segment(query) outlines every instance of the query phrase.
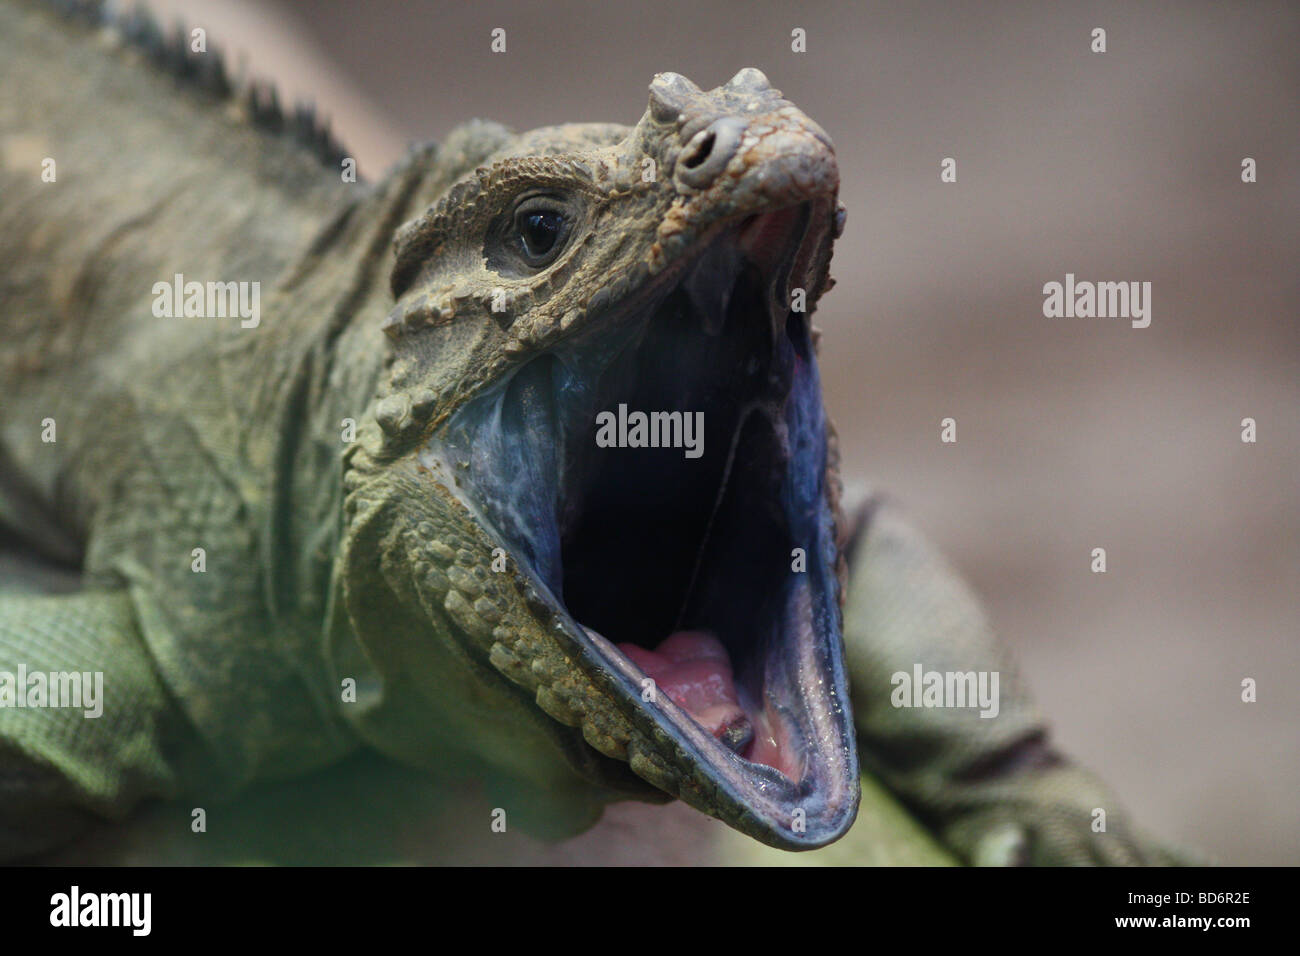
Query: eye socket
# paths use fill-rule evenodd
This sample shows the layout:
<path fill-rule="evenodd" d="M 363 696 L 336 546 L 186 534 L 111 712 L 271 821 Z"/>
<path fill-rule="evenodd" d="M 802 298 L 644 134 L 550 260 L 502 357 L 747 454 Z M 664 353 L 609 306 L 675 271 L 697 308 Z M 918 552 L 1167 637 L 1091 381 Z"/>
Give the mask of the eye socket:
<path fill-rule="evenodd" d="M 513 228 L 521 256 L 528 265 L 537 268 L 547 265 L 556 258 L 565 245 L 572 227 L 571 217 L 563 205 L 552 197 L 532 197 L 519 204 L 514 213 Z"/>

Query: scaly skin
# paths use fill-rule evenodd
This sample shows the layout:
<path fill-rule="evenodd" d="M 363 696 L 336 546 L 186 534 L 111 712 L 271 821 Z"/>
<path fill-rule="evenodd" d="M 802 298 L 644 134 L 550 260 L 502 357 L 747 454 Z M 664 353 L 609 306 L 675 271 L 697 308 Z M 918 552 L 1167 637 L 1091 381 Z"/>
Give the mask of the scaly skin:
<path fill-rule="evenodd" d="M 829 138 L 751 70 L 709 95 L 671 73 L 652 83 L 650 108 L 637 127 L 569 126 L 501 138 L 474 178 L 458 185 L 397 237 L 393 286 L 399 302 L 385 325 L 396 353 L 375 413 L 378 426 L 346 456 L 344 483 L 348 492 L 330 635 L 337 676 L 365 672 L 376 695 L 348 713 L 371 744 L 411 763 L 425 759 L 430 742 L 409 732 L 413 721 L 399 688 L 421 674 L 422 692 L 444 726 L 472 720 L 481 739 L 486 721 L 500 721 L 498 753 L 544 710 L 539 729 L 545 738 L 568 736 L 555 723 L 576 727 L 593 750 L 628 764 L 637 776 L 740 829 L 766 835 L 746 806 L 722 793 L 703 766 L 682 759 L 678 743 L 658 729 L 645 710 L 610 701 L 608 670 L 580 647 L 577 634 L 516 560 L 500 575 L 491 568 L 496 539 L 476 514 L 476 503 L 427 467 L 419 451 L 457 410 L 543 349 L 587 332 L 591 324 L 680 271 L 702 238 L 726 220 L 808 199 L 832 208 L 837 175 Z M 585 194 L 583 231 L 554 266 L 535 276 L 505 279 L 483 262 L 478 250 L 489 223 L 523 187 Z M 687 168 L 678 159 L 694 137 L 720 117 L 735 120 L 737 143 L 722 165 Z M 484 660 L 535 700 L 536 706 L 506 689 L 481 702 L 486 681 L 465 698 L 458 675 L 445 682 L 430 675 L 457 675 L 456 659 Z M 513 768 L 537 781 L 540 794 L 553 789 L 568 769 L 548 758 L 546 765 Z M 813 303 L 827 279 L 827 245 L 807 270 L 816 278 L 808 297 Z M 432 619 L 447 642 L 435 648 L 425 639 Z M 527 752 L 550 758 L 555 752 L 541 738 Z M 503 287 L 509 308 L 494 313 L 493 298 Z M 592 764 L 589 772 L 604 780 L 612 768 Z M 828 463 L 830 488 L 835 478 L 833 457 Z"/>
<path fill-rule="evenodd" d="M 442 436 L 455 415 L 542 351 L 602 334 L 601 320 L 676 278 L 709 236 L 746 215 L 808 201 L 814 229 L 799 265 L 811 308 L 827 286 L 831 234 L 841 228 L 833 147 L 825 133 L 750 69 L 707 94 L 674 73 L 655 78 L 647 112 L 636 125 L 574 124 L 517 135 L 490 122 L 461 126 L 440 145 L 422 147 L 373 188 L 344 183 L 300 147 L 247 122 L 257 105 L 178 88 L 107 34 L 25 4 L 0 6 L 0 57 L 25 94 L 0 101 L 0 331 L 0 570 L 0 668 L 105 670 L 105 719 L 92 724 L 67 711 L 0 710 L 0 858 L 36 853 L 68 840 L 95 818 L 119 819 L 148 797 L 233 795 L 253 783 L 326 768 L 364 745 L 439 776 L 473 773 L 524 823 L 557 836 L 591 825 L 611 798 L 680 799 L 763 841 L 800 849 L 834 837 L 851 821 L 857 790 L 829 783 L 823 838 L 791 836 L 787 806 L 743 800 L 740 780 L 700 759 L 713 740 L 632 702 L 517 554 L 494 566 L 502 541 L 460 471 Z M 850 601 L 844 628 L 864 761 L 967 861 L 1134 862 L 1152 859 L 1112 811 L 1110 833 L 1091 834 L 1088 814 L 1104 793 L 1051 755 L 1022 688 L 1003 689 L 1004 720 L 946 725 L 925 712 L 887 710 L 889 671 L 948 658 L 961 670 L 1007 665 L 958 584 L 916 543 L 857 504 L 831 560 Z M 484 261 L 484 237 L 522 191 L 582 196 L 576 237 L 547 269 L 514 275 Z M 262 323 L 153 318 L 151 288 L 174 275 L 262 283 Z M 871 860 L 931 862 L 943 857 L 912 833 L 872 826 Z M 830 435 L 823 486 L 829 515 L 839 516 L 837 459 Z M 852 771 L 852 745 L 827 732 L 828 760 Z M 870 786 L 865 814 L 892 820 L 889 799 Z M 42 157 L 58 160 L 58 182 L 40 182 Z M 849 715 L 842 684 L 831 692 L 834 713 Z M 40 440 L 45 418 L 57 422 L 57 442 Z M 192 571 L 192 549 L 205 549 L 206 572 Z M 356 442 L 341 439 L 345 419 L 357 422 Z M 708 157 L 697 163 L 702 133 L 712 133 Z M 340 700 L 339 687 L 353 680 L 357 699 Z"/>

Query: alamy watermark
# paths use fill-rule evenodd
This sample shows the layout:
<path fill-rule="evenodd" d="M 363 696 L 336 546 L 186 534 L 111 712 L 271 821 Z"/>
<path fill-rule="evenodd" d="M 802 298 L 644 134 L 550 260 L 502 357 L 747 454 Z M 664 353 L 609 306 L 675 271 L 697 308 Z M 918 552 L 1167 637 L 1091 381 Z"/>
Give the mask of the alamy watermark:
<path fill-rule="evenodd" d="M 596 445 L 602 448 L 683 448 L 685 457 L 691 459 L 702 457 L 704 440 L 704 412 L 658 412 L 628 411 L 628 405 L 620 403 L 617 412 L 603 411 L 596 415 Z"/>
<path fill-rule="evenodd" d="M 69 892 L 52 894 L 51 899 L 50 925 L 54 927 L 117 927 L 130 928 L 134 936 L 148 936 L 151 931 L 151 892 L 98 893 L 81 891 L 79 885 L 72 885 Z"/>
<path fill-rule="evenodd" d="M 890 698 L 894 708 L 980 708 L 980 718 L 995 718 L 999 712 L 999 671 L 979 671 L 955 672 L 925 671 L 922 664 L 916 663 L 912 672 L 898 671 L 891 676 L 891 684 L 895 685 Z"/>
<path fill-rule="evenodd" d="M 103 672 L 53 671 L 28 671 L 25 664 L 20 664 L 16 672 L 0 670 L 0 708 L 63 708 L 82 709 L 86 718 L 95 719 L 103 714 Z"/>
<path fill-rule="evenodd" d="M 186 281 L 182 273 L 175 273 L 172 282 L 161 281 L 154 283 L 151 290 L 154 297 L 152 312 L 157 318 L 216 318 L 239 317 L 241 327 L 246 329 L 255 328 L 260 324 L 260 281 L 210 281 L 206 282 Z"/>
<path fill-rule="evenodd" d="M 1126 281 L 1114 282 L 1077 281 L 1073 273 L 1067 273 L 1065 284 L 1054 281 L 1044 284 L 1042 291 L 1044 296 L 1043 315 L 1050 318 L 1130 318 L 1132 328 L 1147 328 L 1151 322 L 1151 282 Z"/>

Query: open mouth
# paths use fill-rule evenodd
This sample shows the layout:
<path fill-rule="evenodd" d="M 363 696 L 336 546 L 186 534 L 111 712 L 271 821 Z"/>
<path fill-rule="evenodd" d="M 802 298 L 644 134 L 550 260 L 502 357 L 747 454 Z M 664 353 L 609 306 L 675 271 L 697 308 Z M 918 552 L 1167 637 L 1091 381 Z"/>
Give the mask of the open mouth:
<path fill-rule="evenodd" d="M 723 224 L 666 278 L 630 302 L 616 303 L 588 331 L 526 362 L 507 382 L 461 408 L 421 453 L 430 470 L 455 474 L 458 493 L 485 521 L 554 605 L 585 667 L 600 668 L 615 704 L 660 741 L 709 793 L 709 811 L 768 843 L 797 849 L 821 845 L 843 834 L 857 810 L 858 774 L 842 655 L 833 517 L 827 495 L 827 430 L 803 289 L 810 305 L 829 247 L 827 211 L 813 201 Z"/>

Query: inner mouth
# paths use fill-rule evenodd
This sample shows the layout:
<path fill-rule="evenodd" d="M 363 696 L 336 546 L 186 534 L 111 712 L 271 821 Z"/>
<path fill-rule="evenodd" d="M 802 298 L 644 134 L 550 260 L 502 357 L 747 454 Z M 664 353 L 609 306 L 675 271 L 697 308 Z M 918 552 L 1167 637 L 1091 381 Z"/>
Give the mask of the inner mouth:
<path fill-rule="evenodd" d="M 782 718 L 764 705 L 765 665 L 785 629 L 795 548 L 807 545 L 810 529 L 788 508 L 783 491 L 792 471 L 789 425 L 786 406 L 797 375 L 806 375 L 809 346 L 805 318 L 791 313 L 780 329 L 767 320 L 771 280 L 753 260 L 727 261 L 741 246 L 726 236 L 655 311 L 638 345 L 621 353 L 600 376 L 593 401 L 609 431 L 622 428 L 623 447 L 600 447 L 594 440 L 575 441 L 568 451 L 560 525 L 561 584 L 564 604 L 579 623 L 609 640 L 699 725 L 735 753 L 800 779 L 803 755 L 787 744 Z M 646 415 L 646 435 L 636 435 L 637 411 Z M 805 469 L 824 469 L 824 460 L 797 463 Z"/>
<path fill-rule="evenodd" d="M 611 673 L 625 705 L 642 709 L 741 807 L 771 831 L 788 830 L 798 809 L 806 829 L 754 834 L 777 844 L 815 845 L 833 839 L 851 822 L 856 803 L 857 772 L 840 645 L 833 520 L 826 496 L 826 429 L 807 313 L 792 309 L 795 290 L 815 281 L 814 209 L 807 203 L 738 221 L 723 228 L 666 285 L 634 305 L 613 305 L 614 317 L 523 365 L 504 387 L 463 407 L 424 452 L 429 463 L 455 472 L 460 490 L 567 615 L 585 649 Z"/>

